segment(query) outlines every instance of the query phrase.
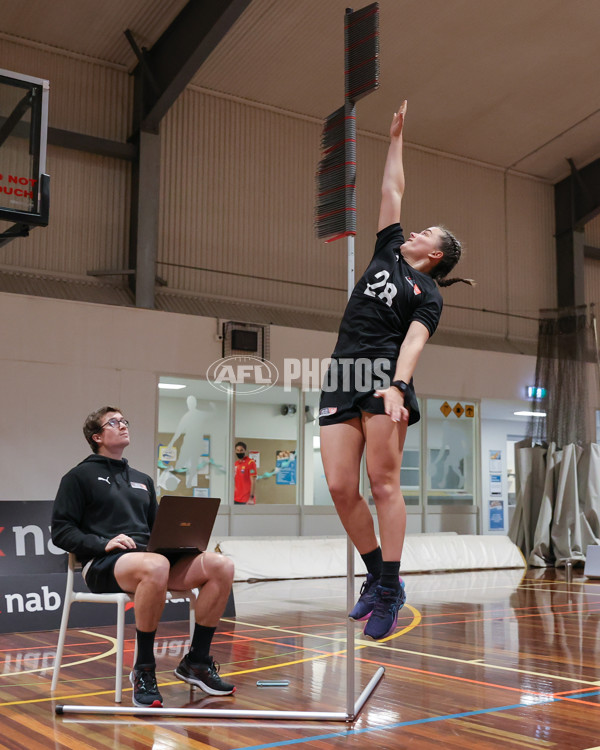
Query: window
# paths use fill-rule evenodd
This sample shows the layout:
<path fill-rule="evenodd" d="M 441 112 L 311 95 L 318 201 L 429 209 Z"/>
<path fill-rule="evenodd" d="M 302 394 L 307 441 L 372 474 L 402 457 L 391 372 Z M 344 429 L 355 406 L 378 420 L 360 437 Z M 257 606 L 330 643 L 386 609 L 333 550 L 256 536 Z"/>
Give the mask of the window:
<path fill-rule="evenodd" d="M 448 398 L 448 399 L 426 399 L 428 476 L 427 477 L 427 502 L 428 506 L 445 505 L 472 505 L 474 501 L 476 447 L 475 442 L 478 405 Z"/>
<path fill-rule="evenodd" d="M 256 394 L 255 387 L 248 385 L 237 385 L 235 395 L 236 402 L 235 415 L 235 434 L 232 439 L 231 451 L 238 440 L 246 443 L 250 457 L 255 460 L 257 468 L 256 495 L 255 500 L 257 504 L 295 504 L 297 500 L 298 472 L 298 454 L 299 394 L 298 389 L 286 390 L 278 385 Z"/>
<path fill-rule="evenodd" d="M 214 388 L 208 381 L 186 379 L 164 376 L 159 379 L 158 431 L 156 456 L 157 464 L 157 494 L 174 493 L 180 495 L 220 497 L 226 503 L 227 491 L 227 453 L 229 449 L 228 430 L 228 411 L 227 394 Z"/>

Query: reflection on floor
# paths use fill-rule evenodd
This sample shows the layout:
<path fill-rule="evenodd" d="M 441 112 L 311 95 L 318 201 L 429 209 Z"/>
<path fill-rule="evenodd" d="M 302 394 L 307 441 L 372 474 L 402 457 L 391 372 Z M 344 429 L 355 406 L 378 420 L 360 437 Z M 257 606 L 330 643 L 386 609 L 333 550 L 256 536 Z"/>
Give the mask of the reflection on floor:
<path fill-rule="evenodd" d="M 302 722 L 121 717 L 89 715 L 54 716 L 54 703 L 113 706 L 114 662 L 111 627 L 68 631 L 65 665 L 54 701 L 49 693 L 56 632 L 0 635 L 0 748 L 95 748 L 116 747 L 155 748 L 258 748 L 297 745 L 318 748 L 470 748 L 555 748 L 559 750 L 586 750 L 600 745 L 600 667 L 598 663 L 600 608 L 600 584 L 586 580 L 576 568 L 569 584 L 561 571 L 532 569 L 405 576 L 408 602 L 400 614 L 397 631 L 382 644 L 363 640 L 360 623 L 356 627 L 355 671 L 358 694 L 380 664 L 386 674 L 354 724 Z M 235 584 L 237 618 L 224 621 L 215 636 L 213 654 L 221 664 L 221 673 L 238 686 L 234 697 L 210 698 L 176 680 L 172 671 L 187 648 L 186 623 L 161 623 L 156 651 L 158 676 L 166 706 L 280 710 L 345 711 L 346 583 L 342 578 Z M 258 687 L 258 680 L 287 680 L 288 687 Z M 127 642 L 126 665 L 132 664 L 133 640 Z M 130 706 L 131 690 L 125 689 L 122 706 Z M 128 626 L 127 637 L 132 638 L 135 630 Z"/>

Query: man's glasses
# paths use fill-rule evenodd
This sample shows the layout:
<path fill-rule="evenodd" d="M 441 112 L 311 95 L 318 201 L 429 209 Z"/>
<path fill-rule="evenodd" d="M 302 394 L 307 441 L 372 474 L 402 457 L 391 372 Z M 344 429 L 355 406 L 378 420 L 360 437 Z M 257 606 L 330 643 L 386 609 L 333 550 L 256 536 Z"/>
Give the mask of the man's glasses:
<path fill-rule="evenodd" d="M 111 418 L 105 423 L 101 426 L 99 431 L 103 430 L 107 426 L 115 429 L 119 427 L 120 424 L 127 428 L 129 427 L 129 421 L 124 418 L 116 419 L 118 418 Z"/>

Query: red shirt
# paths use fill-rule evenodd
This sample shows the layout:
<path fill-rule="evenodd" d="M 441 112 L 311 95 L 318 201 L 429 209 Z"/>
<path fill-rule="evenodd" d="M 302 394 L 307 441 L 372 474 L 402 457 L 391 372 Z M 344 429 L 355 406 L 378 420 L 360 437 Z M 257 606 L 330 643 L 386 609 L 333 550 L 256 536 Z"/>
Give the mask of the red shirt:
<path fill-rule="evenodd" d="M 248 503 L 251 494 L 252 478 L 257 474 L 255 461 L 247 456 L 243 459 L 236 459 L 235 464 L 234 502 L 241 503 Z"/>

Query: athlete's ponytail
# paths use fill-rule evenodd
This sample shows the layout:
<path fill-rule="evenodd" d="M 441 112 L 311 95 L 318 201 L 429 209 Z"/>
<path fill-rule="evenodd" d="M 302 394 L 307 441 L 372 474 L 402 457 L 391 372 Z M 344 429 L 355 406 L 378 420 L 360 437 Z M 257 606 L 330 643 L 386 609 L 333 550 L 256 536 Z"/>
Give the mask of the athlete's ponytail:
<path fill-rule="evenodd" d="M 473 286 L 477 283 L 473 280 L 459 277 L 449 279 L 445 278 L 452 270 L 461 258 L 462 250 L 461 244 L 457 238 L 444 227 L 439 227 L 442 233 L 440 250 L 442 250 L 443 256 L 436 266 L 430 271 L 429 275 L 436 280 L 439 286 L 444 287 L 461 282 Z"/>

